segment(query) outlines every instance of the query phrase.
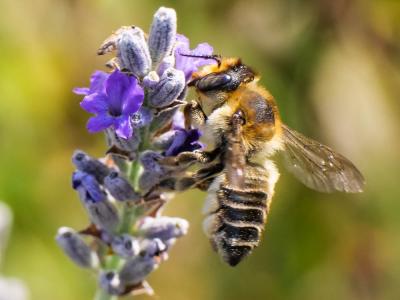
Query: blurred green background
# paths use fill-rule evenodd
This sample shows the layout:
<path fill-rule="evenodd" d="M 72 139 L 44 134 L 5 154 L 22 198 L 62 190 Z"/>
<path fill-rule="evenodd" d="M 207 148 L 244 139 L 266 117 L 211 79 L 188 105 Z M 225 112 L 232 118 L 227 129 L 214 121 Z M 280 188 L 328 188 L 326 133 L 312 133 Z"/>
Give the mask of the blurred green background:
<path fill-rule="evenodd" d="M 276 97 L 284 120 L 292 127 L 331 146 L 351 159 L 363 172 L 367 181 L 365 192 L 359 195 L 323 194 L 308 190 L 282 168 L 262 245 L 236 269 L 224 265 L 212 250 L 201 229 L 201 208 L 205 194 L 194 191 L 179 195 L 168 207 L 166 214 L 188 218 L 191 224 L 190 232 L 172 250 L 170 259 L 151 275 L 150 282 L 156 293 L 155 299 L 400 299 L 400 117 L 400 0 L 316 0 L 312 1 L 278 0 L 161 1 L 107 0 L 2 0 L 0 24 L 0 198 L 11 206 L 15 215 L 15 223 L 5 259 L 2 264 L 2 274 L 23 278 L 31 292 L 31 300 L 84 300 L 92 298 L 96 281 L 90 274 L 74 266 L 60 251 L 53 240 L 57 228 L 64 225 L 80 229 L 88 223 L 76 195 L 70 187 L 70 175 L 73 169 L 70 159 L 73 149 L 78 148 L 100 157 L 105 149 L 102 135 L 91 135 L 84 130 L 88 116 L 79 106 L 80 97 L 71 93 L 73 87 L 87 85 L 92 70 L 101 69 L 106 59 L 95 55 L 97 47 L 113 30 L 123 25 L 134 24 L 147 29 L 157 8 L 162 5 L 175 8 L 178 14 L 179 30 L 191 39 L 192 46 L 205 40 L 214 46 L 215 52 L 227 56 L 239 56 L 262 74 L 262 82 Z M 152 299 L 146 295 L 137 299 Z"/>

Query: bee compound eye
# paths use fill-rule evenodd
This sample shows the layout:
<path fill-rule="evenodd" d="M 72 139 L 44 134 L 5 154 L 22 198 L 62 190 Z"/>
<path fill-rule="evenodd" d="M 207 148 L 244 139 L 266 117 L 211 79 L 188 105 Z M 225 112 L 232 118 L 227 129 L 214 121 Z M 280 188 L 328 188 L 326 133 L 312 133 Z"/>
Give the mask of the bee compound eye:
<path fill-rule="evenodd" d="M 222 89 L 232 81 L 232 76 L 228 74 L 224 73 L 212 73 L 210 74 L 205 76 L 197 81 L 196 86 L 199 90 L 204 91 L 208 91 L 213 90 Z"/>

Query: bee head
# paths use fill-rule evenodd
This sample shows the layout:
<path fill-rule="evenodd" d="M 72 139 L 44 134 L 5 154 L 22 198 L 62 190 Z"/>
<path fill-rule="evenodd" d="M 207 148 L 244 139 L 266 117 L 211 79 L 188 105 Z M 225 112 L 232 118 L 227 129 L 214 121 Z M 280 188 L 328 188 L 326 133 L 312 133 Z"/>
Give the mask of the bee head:
<path fill-rule="evenodd" d="M 249 67 L 243 64 L 239 58 L 226 58 L 222 59 L 218 56 L 214 56 L 212 57 L 204 57 L 208 59 L 212 58 L 217 61 L 217 65 L 210 65 L 205 67 L 202 71 L 198 72 L 193 75 L 193 80 L 189 82 L 188 86 L 193 86 L 199 91 L 204 93 L 211 92 L 231 92 L 236 90 L 241 84 L 245 84 L 251 82 L 255 79 L 255 72 Z"/>

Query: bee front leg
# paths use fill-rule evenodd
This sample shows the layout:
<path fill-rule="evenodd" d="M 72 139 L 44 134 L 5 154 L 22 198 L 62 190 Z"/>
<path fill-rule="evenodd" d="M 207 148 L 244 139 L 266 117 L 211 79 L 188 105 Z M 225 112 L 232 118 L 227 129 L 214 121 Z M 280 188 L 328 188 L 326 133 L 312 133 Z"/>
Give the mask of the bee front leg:
<path fill-rule="evenodd" d="M 185 121 L 185 125 L 186 129 L 190 129 L 192 125 L 196 127 L 199 127 L 205 124 L 207 119 L 207 116 L 206 116 L 198 102 L 194 100 L 193 100 L 185 106 L 184 111 Z"/>
<path fill-rule="evenodd" d="M 161 160 L 160 164 L 167 167 L 171 167 L 175 168 L 177 167 L 186 168 L 195 163 L 206 164 L 210 163 L 216 159 L 221 153 L 220 148 L 217 148 L 211 151 L 201 151 L 197 150 L 192 152 L 188 151 L 186 152 L 182 152 L 176 156 L 167 157 Z"/>

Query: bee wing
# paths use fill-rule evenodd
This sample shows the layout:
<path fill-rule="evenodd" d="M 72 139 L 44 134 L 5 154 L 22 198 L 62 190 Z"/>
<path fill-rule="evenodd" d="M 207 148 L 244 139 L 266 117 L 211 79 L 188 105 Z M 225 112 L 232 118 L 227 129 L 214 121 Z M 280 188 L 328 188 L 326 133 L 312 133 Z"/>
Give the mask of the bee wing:
<path fill-rule="evenodd" d="M 226 167 L 226 176 L 228 183 L 232 188 L 243 189 L 245 182 L 245 173 L 246 160 L 241 138 L 242 136 L 242 130 L 243 120 L 241 114 L 241 110 L 233 115 L 231 120 L 232 128 L 231 132 L 227 136 L 227 141 L 225 157 Z"/>
<path fill-rule="evenodd" d="M 306 137 L 283 124 L 283 137 L 285 145 L 285 150 L 284 155 L 288 170 L 292 172 L 296 178 L 308 187 L 321 192 L 328 192 L 341 191 L 351 193 L 362 192 L 365 182 L 363 176 L 353 163 L 340 154 L 337 153 L 330 148 L 316 141 Z"/>

